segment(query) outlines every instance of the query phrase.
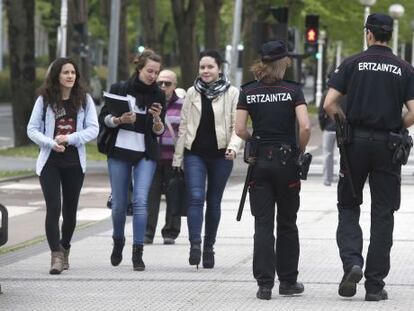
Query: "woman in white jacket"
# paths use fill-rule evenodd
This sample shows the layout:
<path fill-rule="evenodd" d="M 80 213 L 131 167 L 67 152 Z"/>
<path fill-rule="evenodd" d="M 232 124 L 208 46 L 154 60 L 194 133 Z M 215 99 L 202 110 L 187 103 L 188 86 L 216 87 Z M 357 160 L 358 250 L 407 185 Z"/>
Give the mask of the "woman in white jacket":
<path fill-rule="evenodd" d="M 179 128 L 179 135 L 173 161 L 173 167 L 179 168 L 183 165 L 189 204 L 187 217 L 190 245 L 189 264 L 198 266 L 201 260 L 201 234 L 204 212 L 204 204 L 206 200 L 205 225 L 205 233 L 203 247 L 203 268 L 213 268 L 215 263 L 213 247 L 215 242 L 221 215 L 221 201 L 225 186 L 232 170 L 233 162 L 242 140 L 234 134 L 235 113 L 239 91 L 231 85 L 221 70 L 224 60 L 217 51 L 211 50 L 201 52 L 199 59 L 199 75 L 196 79 L 193 87 L 189 88 L 181 113 L 181 122 Z"/>
<path fill-rule="evenodd" d="M 50 274 L 59 274 L 70 267 L 68 259 L 71 239 L 76 225 L 76 216 L 80 191 L 83 184 L 86 162 L 85 143 L 97 138 L 98 128 L 97 116 L 94 103 L 90 95 L 86 93 L 86 89 L 80 81 L 80 73 L 76 64 L 70 58 L 58 58 L 51 65 L 45 81 L 39 91 L 40 95 L 36 101 L 27 128 L 27 133 L 30 139 L 40 147 L 39 155 L 37 160 L 36 169 L 46 203 L 46 220 L 45 224 L 47 240 L 51 251 L 51 263 Z M 60 239 L 59 220 L 62 212 L 63 219 Z M 61 200 L 61 188 L 62 192 L 62 203 Z"/>

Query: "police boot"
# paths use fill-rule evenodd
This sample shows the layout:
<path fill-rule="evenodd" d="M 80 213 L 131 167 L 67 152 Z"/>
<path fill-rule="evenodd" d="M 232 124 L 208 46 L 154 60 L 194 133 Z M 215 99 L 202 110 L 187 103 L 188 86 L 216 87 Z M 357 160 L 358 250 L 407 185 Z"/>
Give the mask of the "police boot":
<path fill-rule="evenodd" d="M 122 259 L 122 253 L 125 243 L 125 238 L 119 239 L 117 239 L 113 238 L 113 248 L 112 253 L 110 258 L 112 266 L 117 266 L 121 263 Z"/>
<path fill-rule="evenodd" d="M 63 252 L 59 251 L 57 251 L 51 253 L 51 267 L 49 273 L 52 274 L 60 274 L 63 270 Z"/>
<path fill-rule="evenodd" d="M 200 244 L 202 243 L 195 243 L 191 242 L 189 260 L 189 264 L 192 265 L 196 265 L 196 266 L 198 270 L 198 266 L 201 260 L 201 248 Z"/>
<path fill-rule="evenodd" d="M 270 300 L 271 298 L 272 293 L 272 289 L 267 287 L 259 286 L 259 288 L 256 294 L 256 297 L 259 299 L 266 300 Z"/>
<path fill-rule="evenodd" d="M 145 269 L 145 265 L 142 258 L 143 254 L 143 245 L 139 245 L 135 244 L 133 246 L 132 258 L 133 266 L 133 270 L 136 271 L 144 271 Z"/>
<path fill-rule="evenodd" d="M 62 246 L 60 246 L 60 250 L 62 251 L 63 255 L 63 270 L 68 270 L 69 268 L 69 260 L 70 248 L 66 249 Z"/>
<path fill-rule="evenodd" d="M 363 275 L 363 273 L 361 267 L 357 265 L 354 265 L 349 271 L 345 273 L 339 286 L 338 293 L 340 296 L 347 297 L 351 297 L 355 295 L 356 294 L 356 290 L 357 284 L 361 279 Z"/>
<path fill-rule="evenodd" d="M 213 246 L 208 246 L 204 245 L 203 252 L 203 268 L 209 269 L 214 268 L 215 260 L 214 254 L 215 256 L 215 254 L 213 250 Z"/>
<path fill-rule="evenodd" d="M 300 294 L 304 292 L 304 286 L 302 283 L 298 282 L 290 283 L 291 282 L 281 281 L 279 285 L 279 294 L 282 295 L 289 295 Z"/>
<path fill-rule="evenodd" d="M 366 301 L 374 301 L 387 300 L 388 298 L 387 290 L 383 289 L 376 293 L 368 293 L 367 291 L 365 298 Z"/>

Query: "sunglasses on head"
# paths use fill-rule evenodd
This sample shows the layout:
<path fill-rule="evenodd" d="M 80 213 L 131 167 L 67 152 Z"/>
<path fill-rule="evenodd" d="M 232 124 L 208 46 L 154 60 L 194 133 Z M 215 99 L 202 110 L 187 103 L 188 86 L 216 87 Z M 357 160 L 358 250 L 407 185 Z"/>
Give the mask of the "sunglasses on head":
<path fill-rule="evenodd" d="M 163 85 L 167 87 L 169 87 L 173 84 L 172 83 L 171 81 L 159 81 L 157 82 L 158 86 L 162 87 Z"/>

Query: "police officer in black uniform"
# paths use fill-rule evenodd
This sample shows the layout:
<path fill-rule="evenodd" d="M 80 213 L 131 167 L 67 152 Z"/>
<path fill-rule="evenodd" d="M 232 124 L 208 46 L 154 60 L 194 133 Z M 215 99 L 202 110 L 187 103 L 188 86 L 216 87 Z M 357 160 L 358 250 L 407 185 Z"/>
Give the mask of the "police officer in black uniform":
<path fill-rule="evenodd" d="M 392 35 L 393 20 L 390 16 L 383 14 L 373 14 L 368 16 L 365 26 L 368 49 L 345 60 L 334 72 L 328 84 L 329 90 L 323 107 L 332 119 L 337 112 L 349 126 L 349 143 L 345 145 L 345 154 L 341 154 L 340 177 L 338 185 L 338 206 L 339 218 L 337 232 L 337 242 L 343 266 L 344 274 L 338 290 L 339 296 L 352 297 L 356 292 L 356 285 L 363 276 L 362 268 L 364 263 L 362 252 L 363 237 L 359 222 L 364 184 L 368 177 L 371 193 L 371 230 L 370 243 L 366 259 L 365 277 L 366 301 L 386 300 L 388 296 L 384 288 L 384 279 L 388 274 L 390 267 L 390 253 L 394 222 L 394 211 L 398 210 L 400 203 L 401 164 L 405 163 L 400 154 L 408 156 L 409 150 L 409 137 L 406 132 L 402 135 L 403 130 L 414 123 L 414 72 L 410 65 L 393 54 L 387 45 Z M 338 100 L 347 93 L 346 116 L 338 106 Z M 402 107 L 405 102 L 408 112 L 402 117 Z M 351 188 L 351 179 L 355 190 L 354 198 Z M 345 156 L 350 167 L 346 169 Z"/>
<path fill-rule="evenodd" d="M 298 154 L 304 152 L 310 137 L 310 122 L 308 117 L 307 108 L 303 93 L 299 84 L 294 82 L 283 80 L 285 72 L 291 62 L 284 40 L 266 42 L 261 49 L 261 59 L 254 64 L 251 69 L 256 79 L 242 86 L 236 113 L 236 134 L 245 140 L 249 140 L 256 146 L 255 159 L 249 188 L 251 211 L 255 219 L 254 251 L 253 260 L 253 273 L 259 287 L 256 298 L 270 300 L 275 277 L 275 269 L 280 282 L 278 294 L 285 295 L 301 294 L 305 289 L 302 283 L 297 282 L 299 253 L 299 246 L 298 229 L 296 225 L 297 213 L 299 206 L 300 179 L 296 162 Z M 277 232 L 276 249 L 274 231 L 275 203 L 277 207 Z M 252 120 L 253 131 L 252 136 L 247 129 L 247 121 L 249 114 Z M 296 129 L 296 119 L 299 125 L 299 138 L 297 144 Z"/>

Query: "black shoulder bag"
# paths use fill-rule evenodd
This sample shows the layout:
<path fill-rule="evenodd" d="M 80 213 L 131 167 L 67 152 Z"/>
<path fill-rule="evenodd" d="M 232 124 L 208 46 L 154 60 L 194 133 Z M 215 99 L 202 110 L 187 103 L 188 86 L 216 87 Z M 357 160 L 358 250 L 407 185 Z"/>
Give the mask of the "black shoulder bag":
<path fill-rule="evenodd" d="M 116 136 L 118 129 L 119 128 L 109 128 L 105 125 L 104 121 L 104 117 L 100 118 L 99 119 L 99 132 L 97 138 L 97 147 L 99 152 L 108 155 L 111 149 L 112 145 L 112 140 L 114 140 Z M 127 92 L 126 91 L 126 82 L 120 82 L 118 88 L 114 93 L 119 95 L 126 96 Z M 106 110 L 105 105 L 104 107 L 103 105 L 102 110 Z"/>

